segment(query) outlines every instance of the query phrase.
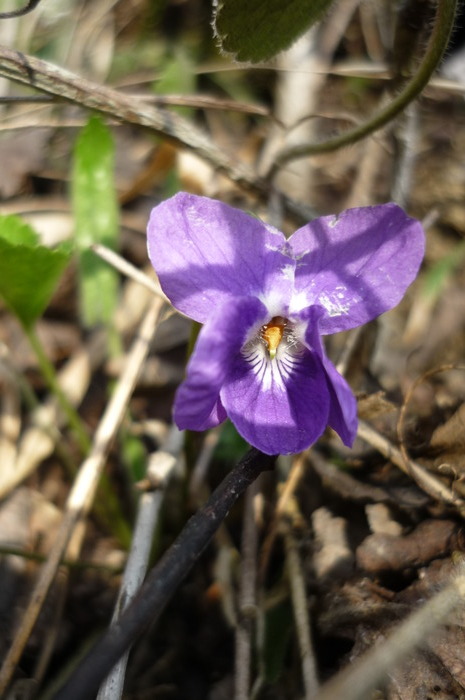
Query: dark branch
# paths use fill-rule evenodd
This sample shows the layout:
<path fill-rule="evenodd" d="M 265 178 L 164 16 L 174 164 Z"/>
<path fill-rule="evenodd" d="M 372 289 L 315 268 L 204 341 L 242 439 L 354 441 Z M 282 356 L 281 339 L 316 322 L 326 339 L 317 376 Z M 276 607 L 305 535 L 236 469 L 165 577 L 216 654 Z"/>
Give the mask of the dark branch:
<path fill-rule="evenodd" d="M 152 570 L 136 598 L 123 614 L 117 624 L 113 625 L 89 653 L 57 694 L 54 700 L 87 700 L 95 696 L 100 684 L 120 657 L 134 642 L 159 616 L 181 582 L 186 576 L 200 556 L 227 515 L 230 509 L 239 497 L 261 472 L 273 467 L 276 457 L 270 457 L 252 448 L 226 477 L 213 493 L 204 507 L 192 516 L 177 539 Z"/>
<path fill-rule="evenodd" d="M 27 14 L 35 9 L 39 4 L 41 0 L 30 0 L 25 7 L 13 11 L 0 13 L 0 19 L 7 19 L 19 17 Z"/>

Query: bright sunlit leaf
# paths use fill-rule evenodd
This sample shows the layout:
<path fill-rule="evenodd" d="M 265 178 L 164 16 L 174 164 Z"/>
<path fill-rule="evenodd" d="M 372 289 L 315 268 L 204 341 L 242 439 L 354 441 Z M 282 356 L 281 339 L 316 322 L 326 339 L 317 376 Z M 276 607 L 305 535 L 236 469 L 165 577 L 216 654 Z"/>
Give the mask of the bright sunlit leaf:
<path fill-rule="evenodd" d="M 287 48 L 318 20 L 330 6 L 333 0 L 289 0 L 285 3 L 281 0 L 218 0 L 214 14 L 213 25 L 221 50 L 232 55 L 239 61 L 259 62 L 270 58 Z"/>
<path fill-rule="evenodd" d="M 118 236 L 118 208 L 114 180 L 114 143 L 110 132 L 99 117 L 92 117 L 80 133 L 75 146 L 72 185 L 73 204 L 75 221 L 75 238 L 79 255 L 79 276 L 81 311 L 84 324 L 90 326 L 99 323 L 110 324 L 116 307 L 118 291 L 118 275 L 113 268 L 94 254 L 90 248 L 93 243 L 100 243 L 112 249 L 116 248 Z"/>
<path fill-rule="evenodd" d="M 53 249 L 41 245 L 38 234 L 29 226 L 16 216 L 0 216 L 0 295 L 8 307 L 13 311 L 24 326 L 30 327 L 43 312 L 51 299 L 61 275 L 68 263 L 71 255 L 70 247 L 66 244 Z"/>

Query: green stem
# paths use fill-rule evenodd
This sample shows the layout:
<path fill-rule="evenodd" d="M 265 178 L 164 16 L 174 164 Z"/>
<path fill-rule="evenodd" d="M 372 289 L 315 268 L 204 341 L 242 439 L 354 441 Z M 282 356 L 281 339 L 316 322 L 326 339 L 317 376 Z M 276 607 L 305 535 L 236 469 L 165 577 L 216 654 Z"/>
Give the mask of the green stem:
<path fill-rule="evenodd" d="M 24 326 L 24 330 L 35 353 L 43 376 L 50 390 L 54 394 L 70 425 L 76 436 L 80 448 L 83 454 L 87 454 L 91 446 L 91 442 L 83 422 L 75 409 L 71 404 L 59 384 L 53 364 L 51 363 L 35 330 L 32 326 Z M 94 505 L 94 511 L 107 528 L 117 537 L 122 546 L 127 548 L 131 540 L 131 530 L 124 517 L 117 497 L 106 475 L 102 475 L 99 488 L 99 494 Z"/>
<path fill-rule="evenodd" d="M 58 381 L 54 366 L 50 361 L 36 332 L 34 326 L 24 326 L 24 330 L 35 353 L 38 361 L 41 372 L 51 392 L 55 395 L 60 406 L 66 417 L 69 424 L 76 436 L 80 449 L 84 455 L 90 450 L 91 442 L 84 425 L 79 415 L 63 391 Z"/>
<path fill-rule="evenodd" d="M 270 171 L 269 176 L 270 180 L 281 167 L 290 161 L 311 155 L 332 152 L 344 146 L 352 144 L 381 128 L 395 117 L 412 101 L 418 96 L 427 84 L 442 58 L 447 46 L 454 22 L 458 0 L 439 0 L 434 26 L 430 37 L 425 55 L 415 75 L 400 93 L 392 100 L 388 106 L 382 109 L 368 121 L 355 128 L 328 140 L 317 144 L 304 144 L 285 149 L 278 153 L 275 161 Z"/>

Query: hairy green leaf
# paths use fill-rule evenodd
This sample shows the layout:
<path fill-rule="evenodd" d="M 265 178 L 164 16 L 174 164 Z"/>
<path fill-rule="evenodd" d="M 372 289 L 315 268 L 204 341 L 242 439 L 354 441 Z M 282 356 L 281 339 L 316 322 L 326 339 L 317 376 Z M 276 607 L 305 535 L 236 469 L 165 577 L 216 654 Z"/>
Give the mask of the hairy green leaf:
<path fill-rule="evenodd" d="M 79 278 L 81 309 L 84 325 L 91 326 L 98 323 L 110 324 L 116 307 L 118 290 L 118 276 L 114 269 L 95 255 L 90 248 L 92 244 L 99 243 L 113 249 L 117 246 L 118 234 L 118 207 L 114 179 L 114 146 L 110 131 L 98 117 L 92 117 L 79 134 L 75 147 L 72 180 L 72 189 L 75 224 L 75 236 L 79 257 Z"/>
<path fill-rule="evenodd" d="M 69 246 L 65 244 L 54 249 L 41 245 L 39 237 L 33 229 L 16 216 L 0 216 L 0 294 L 7 305 L 16 315 L 24 326 L 30 327 L 43 312 L 48 304 L 64 269 L 69 261 L 71 253 Z"/>
<path fill-rule="evenodd" d="M 255 62 L 267 60 L 288 47 L 319 19 L 330 6 L 334 0 L 284 0 L 217 0 L 213 21 L 215 33 L 218 38 L 220 47 L 224 52 L 232 54 L 236 60 Z"/>

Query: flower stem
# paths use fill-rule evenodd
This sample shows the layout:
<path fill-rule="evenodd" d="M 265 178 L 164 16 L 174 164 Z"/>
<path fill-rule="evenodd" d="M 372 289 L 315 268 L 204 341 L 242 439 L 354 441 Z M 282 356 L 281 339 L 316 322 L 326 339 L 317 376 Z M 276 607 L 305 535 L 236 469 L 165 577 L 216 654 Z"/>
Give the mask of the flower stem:
<path fill-rule="evenodd" d="M 62 389 L 58 381 L 55 370 L 46 353 L 34 327 L 32 326 L 24 326 L 24 330 L 32 348 L 36 355 L 41 372 L 50 391 L 55 395 L 60 406 L 70 426 L 74 432 L 81 450 L 85 454 L 89 451 L 91 442 L 82 420 Z"/>
<path fill-rule="evenodd" d="M 424 57 L 415 75 L 398 95 L 386 106 L 365 123 L 335 137 L 319 143 L 303 144 L 284 149 L 278 154 L 269 174 L 271 180 L 278 170 L 290 161 L 312 155 L 331 152 L 348 145 L 355 143 L 384 126 L 393 119 L 411 102 L 418 96 L 428 83 L 432 75 L 439 64 L 445 52 L 453 26 L 456 13 L 458 0 L 439 0 L 434 25 Z"/>

